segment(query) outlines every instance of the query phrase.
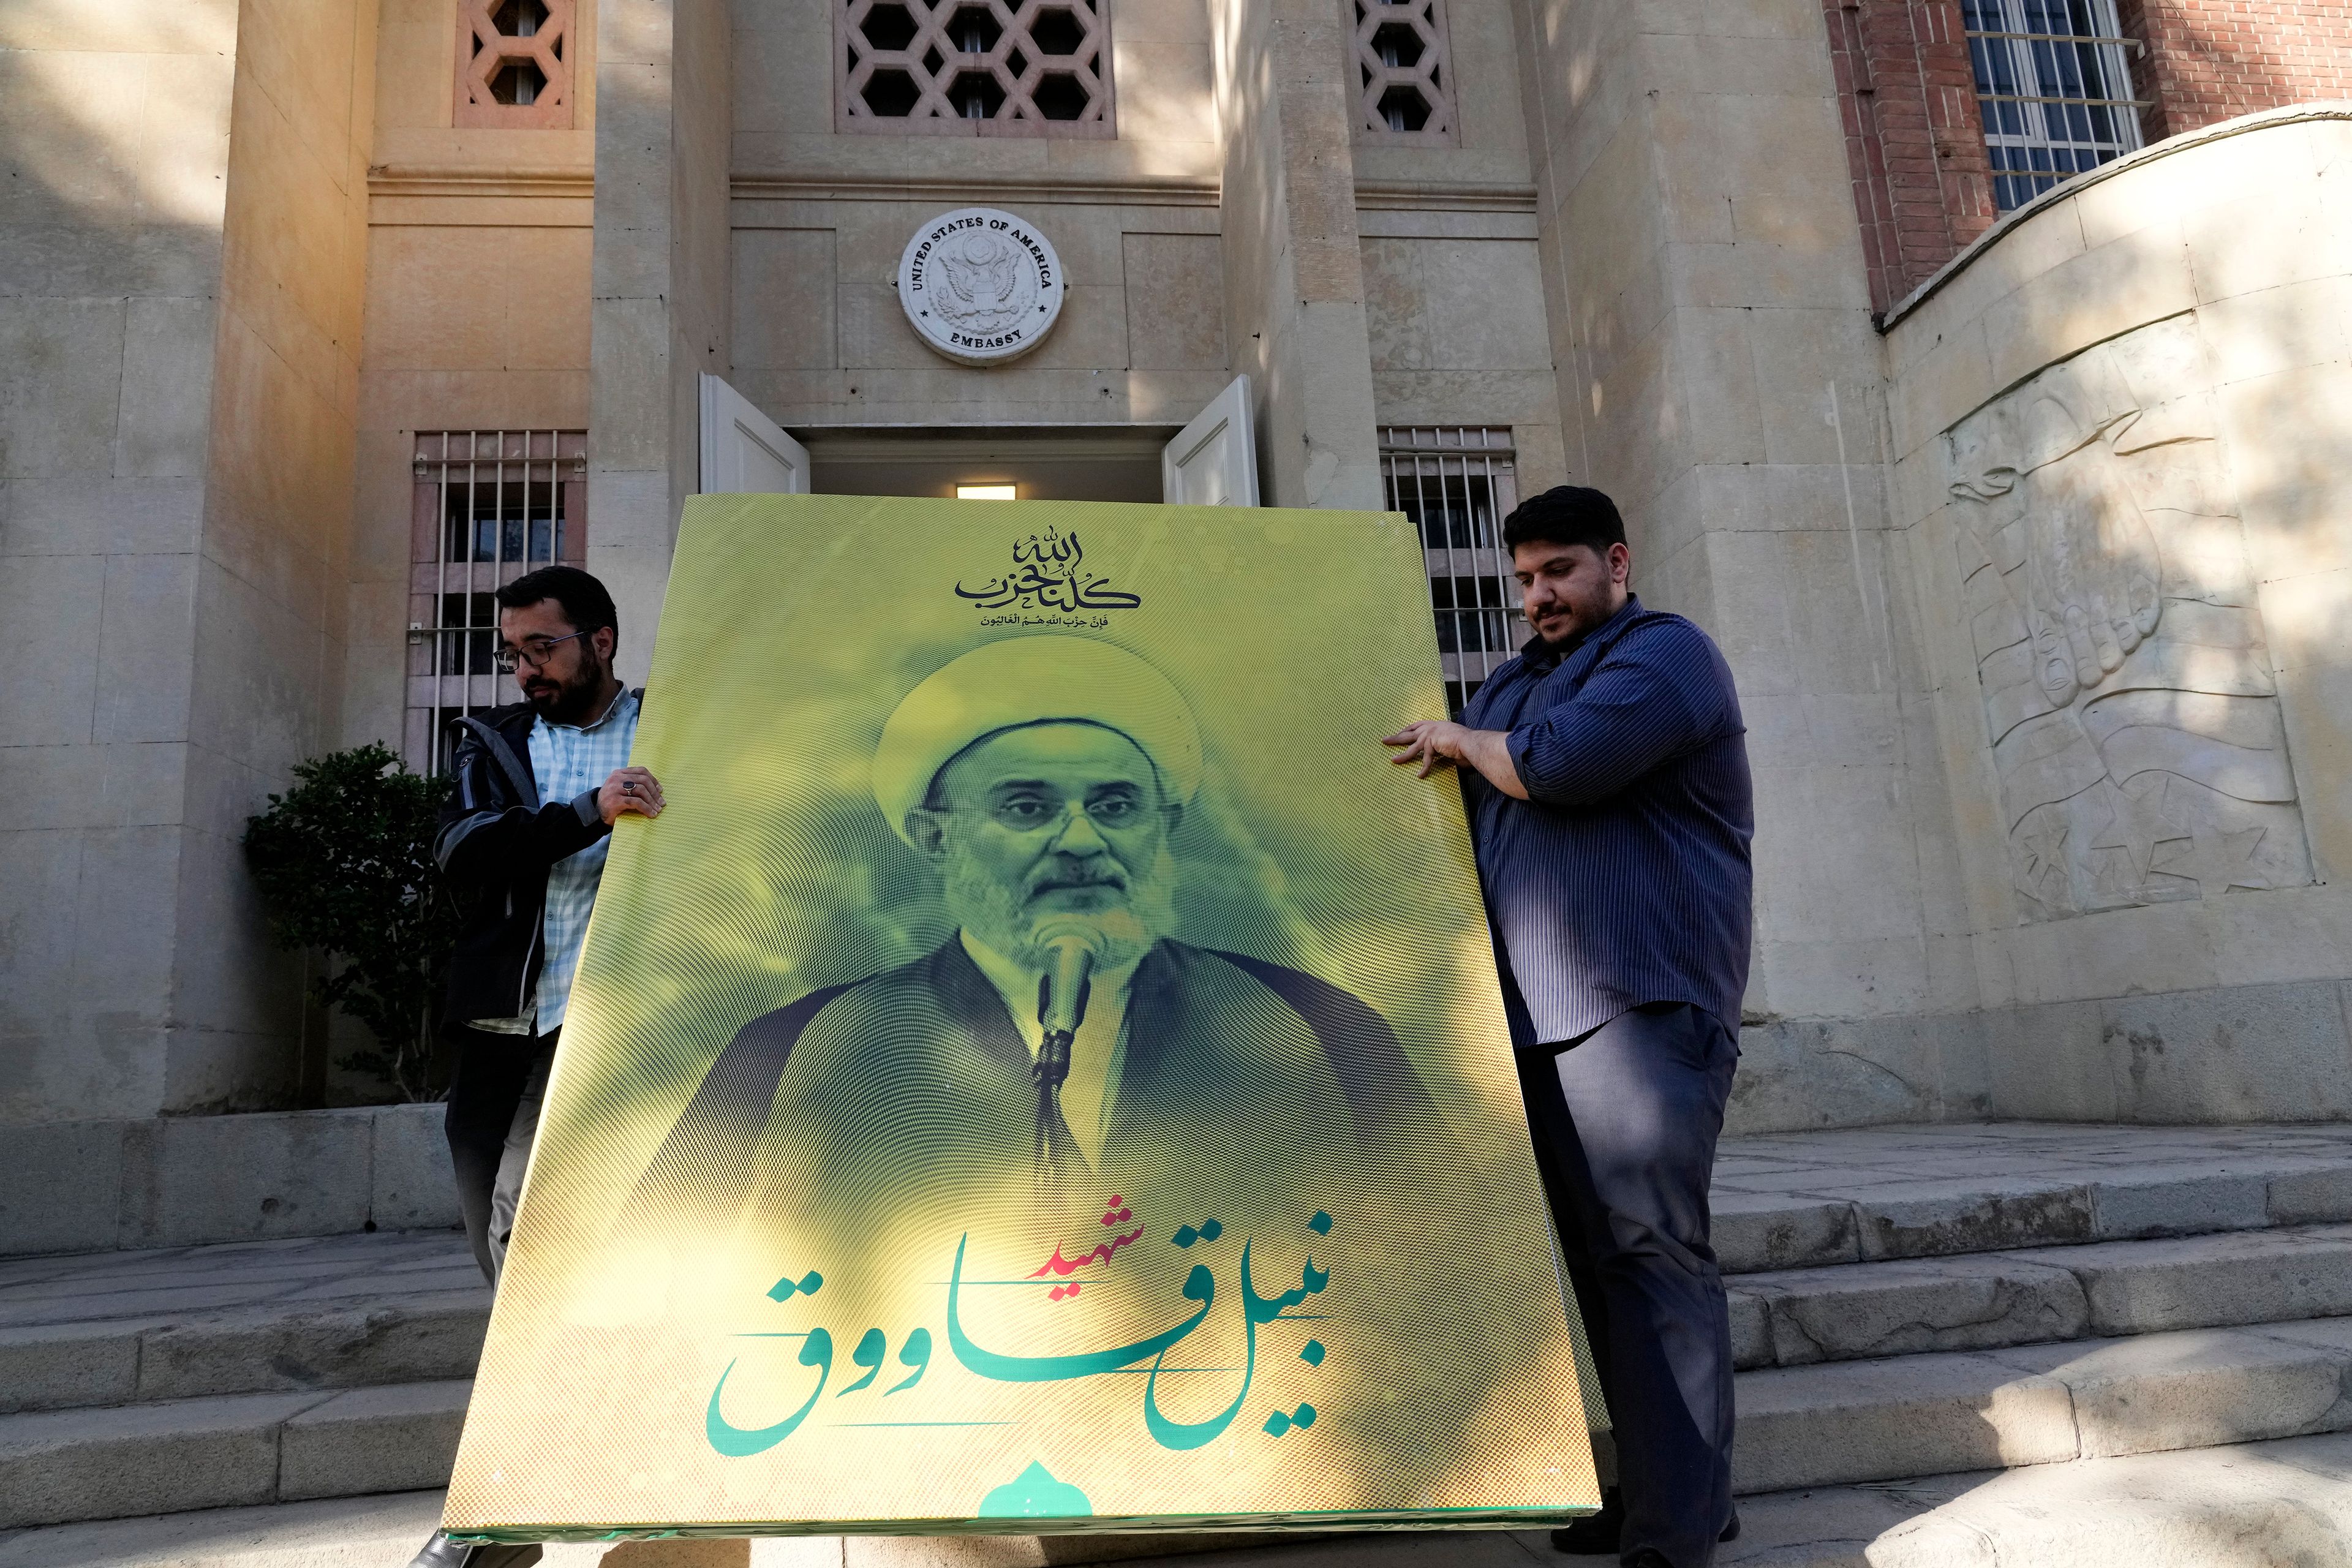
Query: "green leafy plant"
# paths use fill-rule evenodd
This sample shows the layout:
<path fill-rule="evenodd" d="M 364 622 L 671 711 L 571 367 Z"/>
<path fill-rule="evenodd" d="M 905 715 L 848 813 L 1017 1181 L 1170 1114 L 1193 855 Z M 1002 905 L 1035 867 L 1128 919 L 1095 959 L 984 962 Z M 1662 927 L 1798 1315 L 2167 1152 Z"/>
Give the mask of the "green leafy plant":
<path fill-rule="evenodd" d="M 318 1001 L 364 1024 L 378 1043 L 375 1049 L 352 1053 L 341 1066 L 378 1076 L 411 1102 L 434 1098 L 430 1068 L 443 972 L 457 933 L 454 909 L 442 889 L 431 851 L 437 813 L 449 785 L 409 772 L 392 750 L 373 742 L 296 765 L 296 784 L 282 795 L 272 794 L 268 812 L 249 817 L 243 845 L 278 942 L 285 947 L 321 949 L 330 961 L 328 973 L 312 986 Z"/>

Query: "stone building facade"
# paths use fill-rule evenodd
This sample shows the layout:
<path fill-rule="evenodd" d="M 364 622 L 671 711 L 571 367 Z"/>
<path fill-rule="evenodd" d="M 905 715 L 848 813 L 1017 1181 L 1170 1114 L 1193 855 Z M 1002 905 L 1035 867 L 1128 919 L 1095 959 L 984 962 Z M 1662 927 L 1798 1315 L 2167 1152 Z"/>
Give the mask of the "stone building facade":
<path fill-rule="evenodd" d="M 577 559 L 615 587 L 625 675 L 643 675 L 681 505 L 697 488 L 706 374 L 806 447 L 817 489 L 937 490 L 966 476 L 1078 499 L 1156 497 L 1160 447 L 1244 374 L 1265 503 L 1415 511 L 1456 682 L 1475 681 L 1506 636 L 1495 587 L 1450 566 L 1510 497 L 1570 479 L 1609 489 L 1628 514 L 1640 593 L 1712 630 L 1741 682 L 1759 793 L 1758 936 L 1734 1124 L 1748 1129 L 2002 1116 L 2165 1121 L 2352 1116 L 2352 109 L 2336 102 L 2352 50 L 2324 6 L 1972 0 L 144 0 L 102 8 L 0 1 L 0 1121 L 54 1127 L 295 1106 L 345 1094 L 297 960 L 268 946 L 237 856 L 241 826 L 303 756 L 380 738 L 429 768 L 445 710 L 487 700 L 484 593 L 529 563 Z M 943 211 L 995 207 L 1048 236 L 1067 272 L 1061 318 L 1034 353 L 982 367 L 933 353 L 905 317 L 894 279 L 909 235 Z"/>

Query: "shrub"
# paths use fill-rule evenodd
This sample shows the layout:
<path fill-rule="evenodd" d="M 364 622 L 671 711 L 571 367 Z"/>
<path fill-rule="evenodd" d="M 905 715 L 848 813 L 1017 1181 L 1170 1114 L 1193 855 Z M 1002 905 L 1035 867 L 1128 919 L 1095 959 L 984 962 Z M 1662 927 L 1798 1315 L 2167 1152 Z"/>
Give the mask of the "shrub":
<path fill-rule="evenodd" d="M 330 961 L 328 973 L 312 984 L 318 1001 L 362 1023 L 373 1036 L 378 1048 L 352 1053 L 339 1065 L 379 1077 L 412 1102 L 436 1097 L 429 1070 L 444 971 L 456 934 L 455 910 L 442 888 L 431 852 L 436 819 L 448 784 L 409 773 L 391 750 L 374 742 L 298 764 L 295 785 L 247 822 L 244 850 L 266 905 L 273 935 L 283 947 L 320 949 Z"/>

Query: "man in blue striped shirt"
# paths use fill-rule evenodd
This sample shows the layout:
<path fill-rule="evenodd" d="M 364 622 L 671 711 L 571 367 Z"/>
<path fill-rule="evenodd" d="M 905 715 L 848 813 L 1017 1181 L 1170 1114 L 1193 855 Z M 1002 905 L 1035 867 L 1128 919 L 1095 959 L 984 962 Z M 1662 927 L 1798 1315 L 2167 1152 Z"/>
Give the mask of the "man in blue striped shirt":
<path fill-rule="evenodd" d="M 1620 1479 L 1601 1513 L 1553 1534 L 1563 1551 L 1616 1554 L 1634 1568 L 1706 1568 L 1738 1528 L 1728 1492 L 1734 1401 L 1727 1301 L 1709 1239 L 1708 1191 L 1717 1141 L 1738 1057 L 1737 1033 L 1749 952 L 1751 792 L 1740 710 L 1728 668 L 1711 638 L 1687 619 L 1647 609 L 1627 590 L 1631 558 L 1614 503 L 1593 489 L 1560 487 L 1530 500 L 1506 519 L 1505 534 L 1535 638 L 1481 687 L 1460 722 L 1422 721 L 1388 739 L 1400 763 L 1460 764 L 1534 1142 L 1613 1424 Z"/>

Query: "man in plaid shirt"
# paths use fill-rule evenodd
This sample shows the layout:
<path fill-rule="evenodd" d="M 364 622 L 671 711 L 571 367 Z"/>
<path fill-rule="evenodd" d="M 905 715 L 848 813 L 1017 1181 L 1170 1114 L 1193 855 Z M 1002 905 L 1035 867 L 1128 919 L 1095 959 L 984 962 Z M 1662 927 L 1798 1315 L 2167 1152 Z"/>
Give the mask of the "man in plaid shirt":
<path fill-rule="evenodd" d="M 460 1026 L 446 1123 L 464 1215 L 478 1259 L 494 1284 L 500 1270 L 586 927 L 618 815 L 632 812 L 652 818 L 662 811 L 662 788 L 647 770 L 626 765 L 640 714 L 641 693 L 624 689 L 613 671 L 618 619 L 610 595 L 593 575 L 572 567 L 552 566 L 525 574 L 499 591 L 499 665 L 513 673 L 525 701 L 459 721 L 453 795 L 442 813 L 436 856 L 464 915 L 450 969 L 446 1016 Z"/>

